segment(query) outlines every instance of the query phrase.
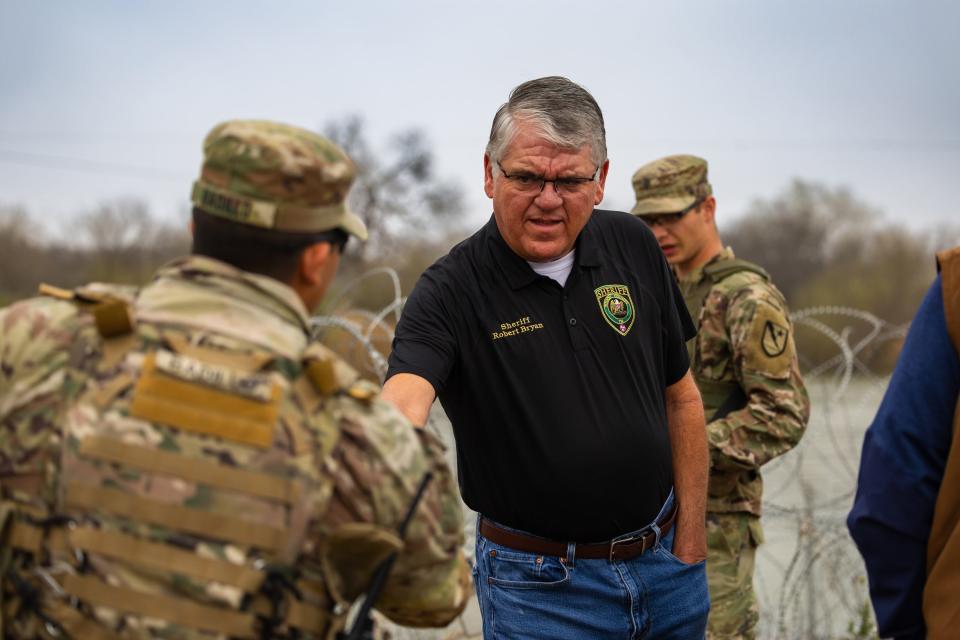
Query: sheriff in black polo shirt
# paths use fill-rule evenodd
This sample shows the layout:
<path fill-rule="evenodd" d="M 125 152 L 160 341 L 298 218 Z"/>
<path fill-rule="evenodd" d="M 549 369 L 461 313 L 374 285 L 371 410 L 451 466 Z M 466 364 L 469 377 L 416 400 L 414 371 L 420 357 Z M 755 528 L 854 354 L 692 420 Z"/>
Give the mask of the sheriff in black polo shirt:
<path fill-rule="evenodd" d="M 658 245 L 647 227 L 628 214 L 595 210 L 578 238 L 571 270 L 564 285 L 538 273 L 503 241 L 494 219 L 426 271 L 411 294 L 397 329 L 388 377 L 400 372 L 415 374 L 431 382 L 455 430 L 462 496 L 469 507 L 502 524 L 557 540 L 602 541 L 642 527 L 654 518 L 673 484 L 663 389 L 685 375 L 689 364 L 684 341 L 695 332 Z"/>
<path fill-rule="evenodd" d="M 684 344 L 695 331 L 656 240 L 643 223 L 629 214 L 593 210 L 602 201 L 608 166 L 602 113 L 590 94 L 565 78 L 549 77 L 520 84 L 495 117 L 484 159 L 484 190 L 493 202 L 493 219 L 424 273 L 409 297 L 397 330 L 383 398 L 395 403 L 415 424 L 423 425 L 438 395 L 454 427 L 462 497 L 482 516 L 477 534 L 476 584 L 486 638 L 566 639 L 644 637 L 689 639 L 704 636 L 707 612 L 705 506 L 708 460 L 703 412 Z"/>

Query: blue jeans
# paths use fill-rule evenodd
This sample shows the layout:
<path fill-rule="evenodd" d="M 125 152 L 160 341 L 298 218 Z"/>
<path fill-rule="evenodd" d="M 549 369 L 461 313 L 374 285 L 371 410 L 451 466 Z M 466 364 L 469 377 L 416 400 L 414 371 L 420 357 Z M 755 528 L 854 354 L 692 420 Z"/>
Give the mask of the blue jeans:
<path fill-rule="evenodd" d="M 652 524 L 658 540 L 652 549 L 630 560 L 611 562 L 605 559 L 577 559 L 568 547 L 567 559 L 543 556 L 498 545 L 477 533 L 476 559 L 474 578 L 483 621 L 483 638 L 487 640 L 702 639 L 705 633 L 709 601 L 704 561 L 690 566 L 672 555 L 674 528 L 664 535 Z M 672 493 L 661 511 L 661 516 L 673 503 Z"/>

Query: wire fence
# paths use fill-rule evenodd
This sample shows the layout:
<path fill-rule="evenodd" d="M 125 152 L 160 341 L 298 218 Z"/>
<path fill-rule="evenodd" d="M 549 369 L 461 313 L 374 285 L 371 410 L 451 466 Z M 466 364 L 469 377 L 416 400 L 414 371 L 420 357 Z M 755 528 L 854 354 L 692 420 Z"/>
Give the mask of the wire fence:
<path fill-rule="evenodd" d="M 794 450 L 763 467 L 765 487 L 763 524 L 766 540 L 758 549 L 755 583 L 761 614 L 758 636 L 765 639 L 876 638 L 863 564 L 844 523 L 854 495 L 863 434 L 881 399 L 888 379 L 871 371 L 863 355 L 905 335 L 907 326 L 894 326 L 869 313 L 847 307 L 825 306 L 800 310 L 791 315 L 797 331 L 828 342 L 830 348 L 817 351 L 830 354 L 815 363 L 802 358 L 804 378 L 811 395 L 812 414 L 805 436 Z M 365 274 L 343 289 L 333 305 L 334 313 L 313 319 L 317 332 L 341 353 L 349 353 L 352 364 L 370 378 L 382 380 L 387 370 L 386 356 L 405 301 L 395 272 L 385 267 Z M 475 598 L 461 617 L 444 630 L 409 630 L 383 623 L 382 635 L 398 639 L 467 640 L 482 637 L 479 611 Z M 377 313 L 348 309 L 352 289 L 375 278 L 388 278 L 395 294 L 393 299 Z M 438 403 L 431 413 L 428 427 L 448 444 L 448 461 L 455 466 L 453 433 Z M 465 505 L 465 554 L 473 560 L 475 516 Z"/>

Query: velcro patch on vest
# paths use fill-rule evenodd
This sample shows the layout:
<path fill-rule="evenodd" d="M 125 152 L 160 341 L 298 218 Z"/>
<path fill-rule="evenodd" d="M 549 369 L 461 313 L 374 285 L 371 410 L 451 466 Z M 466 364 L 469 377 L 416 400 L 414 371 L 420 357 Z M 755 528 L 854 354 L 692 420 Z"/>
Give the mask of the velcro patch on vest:
<path fill-rule="evenodd" d="M 757 307 L 751 324 L 745 356 L 744 368 L 772 376 L 781 377 L 788 374 L 794 354 L 794 343 L 790 328 L 789 320 L 777 309 L 767 304 L 759 303 Z"/>
<path fill-rule="evenodd" d="M 311 358 L 306 361 L 305 368 L 307 376 L 313 384 L 315 389 L 323 396 L 328 396 L 343 390 L 347 389 L 357 381 L 358 375 L 354 369 L 338 358 L 332 356 L 320 358 Z"/>
<path fill-rule="evenodd" d="M 278 383 L 265 374 L 243 374 L 166 351 L 159 351 L 145 356 L 142 372 L 134 390 L 130 411 L 132 416 L 183 430 L 259 447 L 265 449 L 271 446 L 280 408 L 282 391 Z"/>
<path fill-rule="evenodd" d="M 98 332 L 103 338 L 113 338 L 132 333 L 134 324 L 130 309 L 127 303 L 118 299 L 110 299 L 95 305 L 92 311 Z"/>

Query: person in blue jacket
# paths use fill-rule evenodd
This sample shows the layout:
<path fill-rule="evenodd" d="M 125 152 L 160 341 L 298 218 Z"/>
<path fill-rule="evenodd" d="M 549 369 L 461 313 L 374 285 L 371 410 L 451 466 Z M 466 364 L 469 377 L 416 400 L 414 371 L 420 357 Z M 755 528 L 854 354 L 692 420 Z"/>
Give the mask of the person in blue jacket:
<path fill-rule="evenodd" d="M 912 324 L 889 386 L 876 416 L 865 436 L 855 501 L 847 520 L 848 528 L 864 559 L 868 575 L 870 592 L 880 636 L 901 639 L 924 638 L 923 591 L 926 579 L 927 548 L 935 506 L 950 448 L 954 415 L 960 390 L 960 361 L 948 334 L 940 275 L 923 300 Z"/>

